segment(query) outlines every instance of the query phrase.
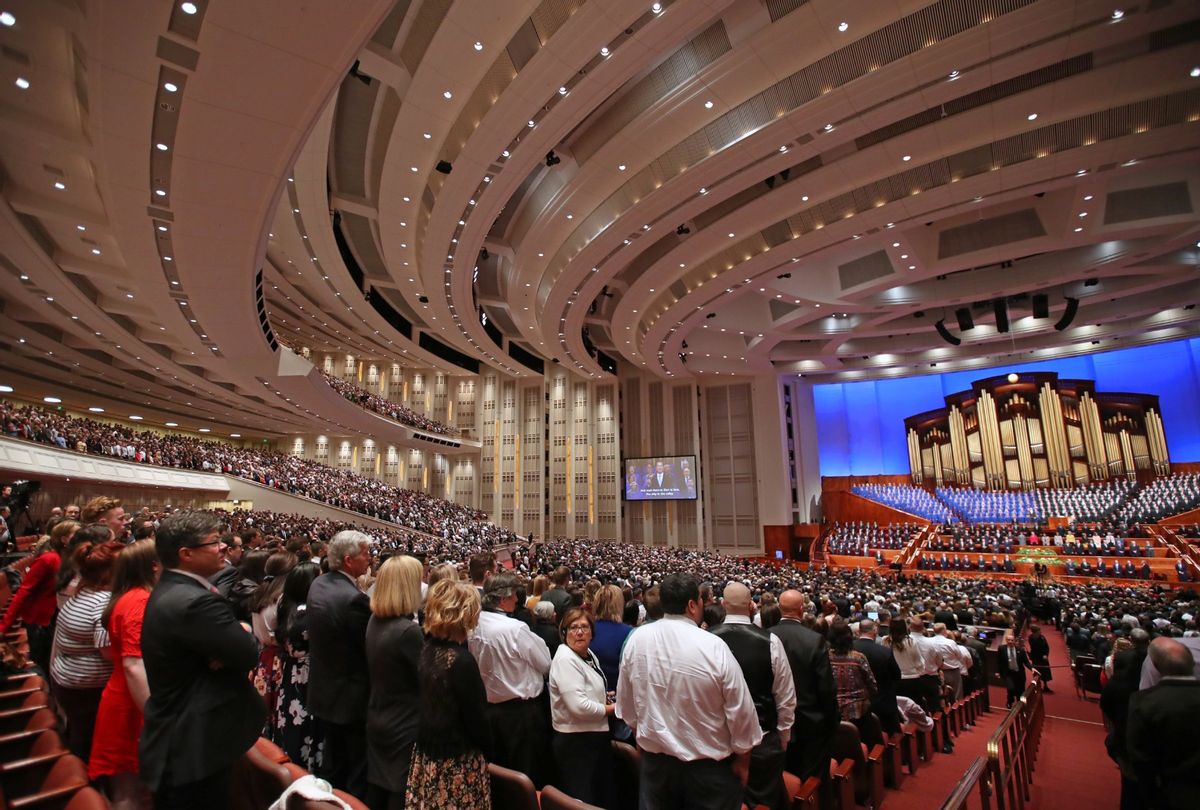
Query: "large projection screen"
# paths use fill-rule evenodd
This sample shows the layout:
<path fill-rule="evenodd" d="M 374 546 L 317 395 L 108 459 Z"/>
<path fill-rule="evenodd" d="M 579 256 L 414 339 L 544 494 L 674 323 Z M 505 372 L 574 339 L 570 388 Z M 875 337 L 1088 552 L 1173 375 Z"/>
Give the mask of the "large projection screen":
<path fill-rule="evenodd" d="M 660 456 L 641 458 L 625 459 L 624 498 L 630 501 L 659 500 L 695 500 L 697 496 L 697 469 L 694 455 L 681 456 Z"/>

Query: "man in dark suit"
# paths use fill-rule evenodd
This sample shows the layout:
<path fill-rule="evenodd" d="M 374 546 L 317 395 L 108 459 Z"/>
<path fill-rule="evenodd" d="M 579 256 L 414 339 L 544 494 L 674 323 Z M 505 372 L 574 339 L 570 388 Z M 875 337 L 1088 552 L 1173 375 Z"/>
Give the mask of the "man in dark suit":
<path fill-rule="evenodd" d="M 358 588 L 357 579 L 370 569 L 370 536 L 358 531 L 346 530 L 335 535 L 328 548 L 329 571 L 312 582 L 308 598 L 310 661 L 308 700 L 310 713 L 324 722 L 326 729 L 324 759 L 321 776 L 338 788 L 364 800 L 367 791 L 365 726 L 369 687 L 366 653 L 366 631 L 371 615 L 368 596 Z"/>
<path fill-rule="evenodd" d="M 795 719 L 787 754 L 787 770 L 803 780 L 816 776 L 822 781 L 822 794 L 827 792 L 833 736 L 840 721 L 832 670 L 824 637 L 803 625 L 804 597 L 798 590 L 786 590 L 780 596 L 778 602 L 782 616 L 780 623 L 770 628 L 770 632 L 782 640 L 791 667 L 796 693 Z"/>
<path fill-rule="evenodd" d="M 147 603 L 141 639 L 142 654 L 150 691 L 140 741 L 140 776 L 155 794 L 155 806 L 161 810 L 207 809 L 230 806 L 230 779 L 233 765 L 257 740 L 265 719 L 265 705 L 247 676 L 258 660 L 258 644 L 249 627 L 238 623 L 229 605 L 206 580 L 221 569 L 225 551 L 216 517 L 201 512 L 181 512 L 164 519 L 158 530 L 154 544 L 165 571 Z"/>
<path fill-rule="evenodd" d="M 863 654 L 867 659 L 877 684 L 878 690 L 872 702 L 872 710 L 879 718 L 884 731 L 888 733 L 896 733 L 900 731 L 901 721 L 896 699 L 897 693 L 896 689 L 901 677 L 901 671 L 890 649 L 883 646 L 877 642 L 877 625 L 872 619 L 864 619 L 859 622 L 859 634 L 853 645 L 854 649 Z"/>
<path fill-rule="evenodd" d="M 1200 715 L 1200 683 L 1193 674 L 1194 662 L 1191 651 L 1178 641 L 1162 637 L 1151 642 L 1149 656 L 1162 678 L 1157 685 L 1133 694 L 1129 701 L 1126 735 L 1126 752 L 1147 807 L 1180 810 L 1200 807 L 1200 725 L 1195 721 Z"/>
<path fill-rule="evenodd" d="M 675 476 L 673 471 L 667 468 L 663 461 L 656 462 L 654 471 L 648 477 L 645 483 L 645 488 L 653 490 L 677 490 L 678 487 Z"/>
<path fill-rule="evenodd" d="M 999 668 L 1007 690 L 1007 697 L 1006 706 L 1011 707 L 1015 701 L 1019 699 L 1025 690 L 1026 680 L 1026 673 L 1030 666 L 1030 661 L 1027 653 L 1021 645 L 1020 639 L 1015 633 L 1011 633 L 1005 638 L 1006 644 L 999 650 Z"/>

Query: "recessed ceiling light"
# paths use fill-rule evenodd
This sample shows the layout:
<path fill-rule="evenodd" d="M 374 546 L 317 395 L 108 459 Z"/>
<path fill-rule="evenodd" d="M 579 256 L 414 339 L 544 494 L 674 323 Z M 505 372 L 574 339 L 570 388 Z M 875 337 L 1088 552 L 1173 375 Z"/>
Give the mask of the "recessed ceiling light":
<path fill-rule="evenodd" d="M 567 215 L 566 213 L 566 219 L 571 220 L 573 219 L 573 214 L 568 213 Z"/>
<path fill-rule="evenodd" d="M 7 27 L 12 27 L 17 22 L 15 17 L 11 12 L 5 11 L 0 13 L 0 25 Z"/>
<path fill-rule="evenodd" d="M 662 9 L 661 3 L 656 2 L 652 4 L 651 9 L 653 13 L 657 14 L 661 13 Z"/>
<path fill-rule="evenodd" d="M 423 134 L 423 138 L 428 140 L 432 138 L 432 134 L 427 132 Z"/>
<path fill-rule="evenodd" d="M 1189 75 L 1193 78 L 1200 78 L 1200 65 L 1192 68 Z"/>
<path fill-rule="evenodd" d="M 156 143 L 156 150 L 165 152 L 169 150 L 169 146 L 164 143 Z"/>
<path fill-rule="evenodd" d="M 807 202 L 809 199 L 810 198 L 806 195 L 805 195 L 801 197 L 802 201 L 803 202 Z"/>
<path fill-rule="evenodd" d="M 22 90 L 27 89 L 31 86 L 29 80 L 23 77 L 18 77 L 15 81 L 15 85 Z"/>
<path fill-rule="evenodd" d="M 1074 227 L 1074 232 L 1079 233 L 1077 232 L 1082 232 L 1083 228 L 1081 227 L 1076 227 L 1075 229 Z"/>
<path fill-rule="evenodd" d="M 839 23 L 837 27 L 839 32 L 843 32 L 847 31 L 849 27 L 848 23 L 843 21 Z"/>
<path fill-rule="evenodd" d="M 480 41 L 476 41 L 473 46 L 475 51 L 479 52 L 483 50 L 483 43 Z"/>
<path fill-rule="evenodd" d="M 1118 20 L 1124 17 L 1124 11 L 1120 9 L 1115 9 L 1111 15 L 1113 20 Z"/>
<path fill-rule="evenodd" d="M 106 410 L 103 407 L 93 406 L 88 408 L 89 411 L 95 413 L 102 413 Z"/>
<path fill-rule="evenodd" d="M 184 13 L 189 15 L 193 15 L 197 13 L 198 9 L 195 3 L 191 2 L 183 2 L 181 5 L 181 9 Z"/>
<path fill-rule="evenodd" d="M 707 109 L 712 109 L 714 105 L 714 101 L 708 100 L 704 102 L 704 107 Z"/>
<path fill-rule="evenodd" d="M 44 402 L 52 404 L 56 404 L 61 403 L 62 400 L 60 398 L 52 396 L 45 396 L 43 399 Z"/>
<path fill-rule="evenodd" d="M 0 393 L 12 393 L 14 389 L 9 385 L 0 384 Z"/>
<path fill-rule="evenodd" d="M 54 184 L 54 188 L 58 190 L 66 190 L 66 184 L 61 181 L 56 181 Z"/>
<path fill-rule="evenodd" d="M 909 265 L 908 268 L 911 272 L 911 270 L 916 270 L 915 265 Z"/>
<path fill-rule="evenodd" d="M 93 248 L 91 251 L 93 255 L 99 256 L 102 255 L 100 249 L 98 248 Z"/>
<path fill-rule="evenodd" d="M 1078 214 L 1080 218 L 1086 217 L 1088 215 L 1087 212 L 1082 212 Z"/>
<path fill-rule="evenodd" d="M 142 421 L 143 417 L 139 415 L 130 415 L 128 418 L 133 421 Z"/>
<path fill-rule="evenodd" d="M 1094 195 L 1089 194 L 1084 197 L 1084 201 L 1089 201 L 1093 199 Z"/>
<path fill-rule="evenodd" d="M 169 421 L 164 423 L 166 427 L 177 427 L 178 423 L 171 421 Z"/>
<path fill-rule="evenodd" d="M 155 195 L 158 196 L 162 197 L 166 196 L 167 192 L 165 190 L 161 189 L 156 189 L 155 191 Z"/>
<path fill-rule="evenodd" d="M 610 53 L 609 48 L 605 46 L 600 49 L 600 56 L 607 57 Z"/>
<path fill-rule="evenodd" d="M 1026 116 L 1028 121 L 1033 121 L 1037 119 L 1038 115 L 1037 113 L 1032 113 Z"/>
<path fill-rule="evenodd" d="M 699 193 L 703 195 L 703 194 L 707 194 L 708 192 L 707 188 L 703 187 L 699 188 Z"/>
<path fill-rule="evenodd" d="M 892 245 L 893 248 L 897 248 L 900 247 L 900 243 L 898 242 L 893 242 Z"/>
<path fill-rule="evenodd" d="M 908 254 L 901 254 L 900 258 L 902 259 L 906 259 L 908 258 Z"/>
<path fill-rule="evenodd" d="M 619 164 L 617 168 L 618 168 L 619 171 L 624 172 L 627 168 L 625 164 Z"/>
<path fill-rule="evenodd" d="M 832 123 L 828 123 L 824 126 L 824 130 L 827 132 L 831 131 L 835 128 L 834 127 Z"/>
<path fill-rule="evenodd" d="M 419 171 L 418 167 L 414 166 L 410 166 L 410 170 L 415 173 Z"/>
<path fill-rule="evenodd" d="M 208 428 L 200 428 L 197 432 L 204 433 L 208 433 L 212 431 Z"/>
<path fill-rule="evenodd" d="M 453 99 L 452 98 L 452 92 L 448 90 L 445 90 L 442 95 L 447 100 Z"/>
<path fill-rule="evenodd" d="M 911 160 L 911 155 L 905 155 L 902 157 L 902 161 L 907 162 Z"/>
<path fill-rule="evenodd" d="M 229 438 L 241 438 L 241 434 L 239 433 L 231 433 Z"/>
<path fill-rule="evenodd" d="M 960 72 L 956 69 L 951 71 L 948 77 L 951 80 L 956 80 L 960 76 Z"/>
<path fill-rule="evenodd" d="M 178 86 L 171 82 L 165 82 L 163 87 L 167 92 L 174 93 L 178 91 Z"/>

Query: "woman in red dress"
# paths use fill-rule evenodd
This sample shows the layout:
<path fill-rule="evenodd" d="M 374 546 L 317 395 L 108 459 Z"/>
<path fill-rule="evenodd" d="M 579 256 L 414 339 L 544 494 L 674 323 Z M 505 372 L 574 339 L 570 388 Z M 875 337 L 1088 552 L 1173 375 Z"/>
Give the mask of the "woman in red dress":
<path fill-rule="evenodd" d="M 143 720 L 143 707 L 150 694 L 140 647 L 141 630 L 146 604 L 161 571 L 153 540 L 145 539 L 131 544 L 117 559 L 113 582 L 112 599 L 102 619 L 110 635 L 114 669 L 101 697 L 91 755 L 88 765 L 89 778 L 104 785 L 114 810 L 131 810 L 150 807 L 151 796 L 139 778 L 138 742 Z"/>

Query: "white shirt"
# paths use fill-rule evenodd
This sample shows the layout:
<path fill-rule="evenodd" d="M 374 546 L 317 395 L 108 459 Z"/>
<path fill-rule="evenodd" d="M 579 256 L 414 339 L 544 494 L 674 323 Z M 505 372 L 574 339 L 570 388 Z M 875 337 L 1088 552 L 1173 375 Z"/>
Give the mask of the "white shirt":
<path fill-rule="evenodd" d="M 774 697 L 777 715 L 777 729 L 782 737 L 786 739 L 794 722 L 794 712 L 796 703 L 795 684 L 782 640 L 774 634 L 769 634 L 770 644 L 770 655 L 773 674 L 772 692 Z M 725 624 L 750 624 L 749 617 L 730 613 L 725 620 Z"/>
<path fill-rule="evenodd" d="M 639 628 L 628 636 L 621 657 L 621 677 L 618 682 L 616 714 L 635 730 L 640 748 L 686 761 L 705 759 L 721 761 L 733 754 L 746 754 L 761 742 L 762 735 L 753 701 L 738 664 L 725 642 L 696 626 L 688 616 L 670 615 L 661 620 Z"/>
<path fill-rule="evenodd" d="M 911 679 L 919 677 L 925 674 L 925 663 L 921 648 L 915 641 L 913 636 L 909 637 L 902 650 L 889 643 L 885 645 L 892 649 L 893 655 L 901 671 L 902 679 Z M 890 636 L 886 641 L 890 642 Z"/>
<path fill-rule="evenodd" d="M 608 732 L 609 728 L 606 712 L 606 681 L 594 653 L 588 650 L 590 663 L 582 658 L 565 643 L 558 647 L 550 667 L 549 682 L 552 725 L 555 731 L 566 733 L 581 732 Z"/>
<path fill-rule="evenodd" d="M 966 669 L 962 661 L 957 643 L 945 636 L 936 634 L 932 637 L 925 639 L 926 644 L 931 648 L 935 649 L 940 656 L 940 667 L 944 670 L 956 670 L 961 671 Z"/>
<path fill-rule="evenodd" d="M 945 666 L 946 650 L 932 638 L 919 634 L 910 634 L 910 638 L 921 652 L 924 663 L 924 670 L 923 674 L 937 676 L 941 669 Z"/>
<path fill-rule="evenodd" d="M 543 680 L 549 670 L 551 662 L 549 651 L 544 641 L 533 633 L 525 623 L 493 611 L 485 611 L 480 614 L 479 625 L 468 640 L 468 648 L 476 660 L 485 686 L 489 703 L 499 703 L 514 699 L 528 700 L 537 697 L 543 690 Z"/>

